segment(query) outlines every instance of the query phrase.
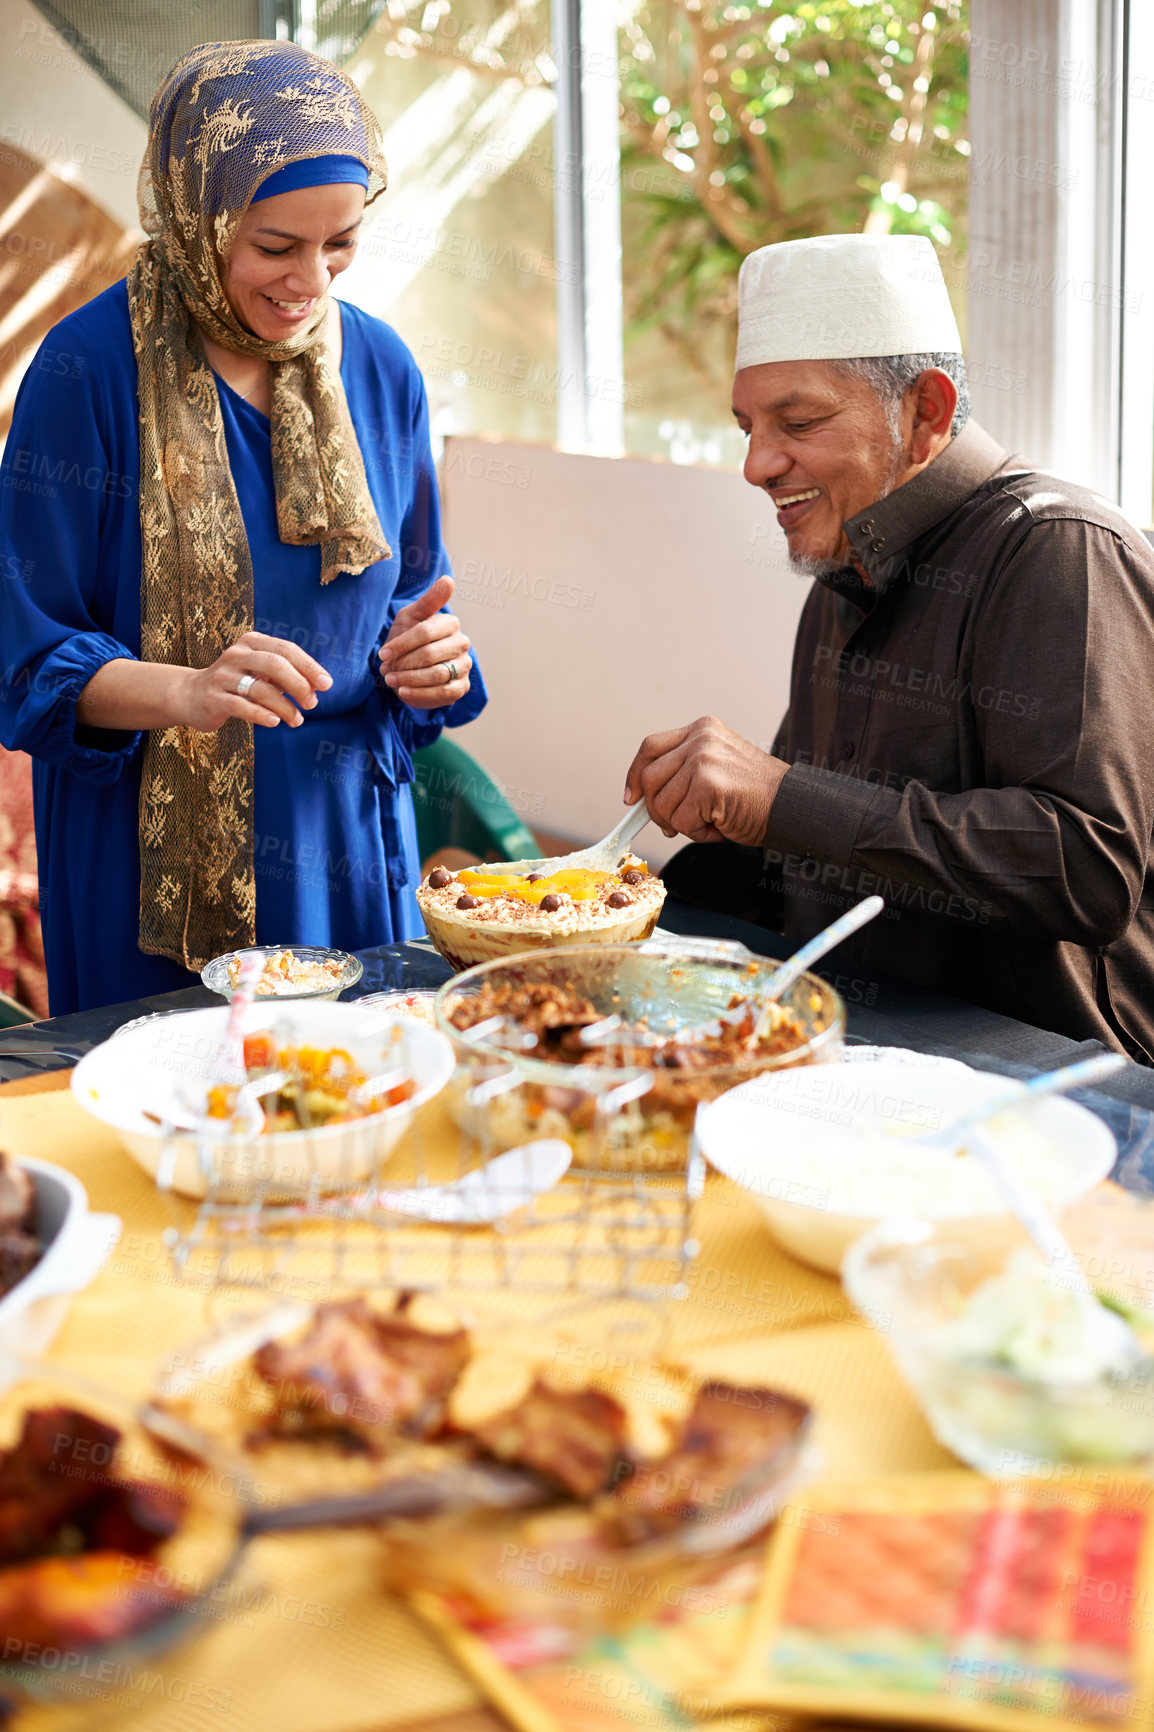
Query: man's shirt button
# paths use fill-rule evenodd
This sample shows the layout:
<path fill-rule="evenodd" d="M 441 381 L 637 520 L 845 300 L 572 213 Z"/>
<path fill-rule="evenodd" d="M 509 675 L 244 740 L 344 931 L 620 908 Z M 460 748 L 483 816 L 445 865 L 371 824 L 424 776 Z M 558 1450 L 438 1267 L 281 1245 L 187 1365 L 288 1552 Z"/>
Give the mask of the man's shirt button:
<path fill-rule="evenodd" d="M 864 536 L 871 536 L 874 532 L 874 525 L 872 521 L 864 521 L 860 526 L 860 533 Z"/>
<path fill-rule="evenodd" d="M 886 544 L 884 538 L 878 538 L 871 543 L 871 551 L 877 553 L 882 551 Z"/>

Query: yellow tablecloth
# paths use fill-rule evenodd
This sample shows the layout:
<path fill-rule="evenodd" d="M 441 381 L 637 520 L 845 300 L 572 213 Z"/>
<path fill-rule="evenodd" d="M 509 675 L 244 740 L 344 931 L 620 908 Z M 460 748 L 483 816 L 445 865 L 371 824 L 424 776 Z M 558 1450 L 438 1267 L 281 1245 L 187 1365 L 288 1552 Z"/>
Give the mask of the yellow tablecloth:
<path fill-rule="evenodd" d="M 262 1538 L 251 1547 L 241 1570 L 241 1610 L 207 1624 L 198 1640 L 148 1667 L 131 1693 L 139 1708 L 119 1707 L 110 1722 L 126 1732 L 204 1732 L 221 1726 L 247 1732 L 366 1732 L 466 1708 L 478 1694 L 421 1623 L 378 1588 L 379 1536 L 352 1531 Z M 884 1343 L 851 1316 L 838 1282 L 806 1269 L 777 1249 L 752 1205 L 729 1183 L 711 1176 L 692 1223 L 701 1248 L 686 1301 L 670 1306 L 665 1356 L 707 1375 L 783 1388 L 813 1402 L 818 1414 L 817 1439 L 830 1474 L 855 1478 L 881 1472 L 922 1471 L 949 1465 L 893 1369 Z M 122 1216 L 124 1234 L 103 1272 L 73 1306 L 50 1357 L 133 1397 L 146 1393 L 162 1354 L 207 1333 L 222 1314 L 222 1301 L 173 1278 L 164 1239 L 172 1210 L 110 1132 L 86 1116 L 66 1093 L 10 1098 L 0 1091 L 0 1147 L 69 1167 L 86 1186 L 92 1207 Z M 32 1711 L 21 1724 L 31 1732 L 59 1732 L 72 1717 L 57 1709 Z M 426 1141 L 455 1136 L 434 1102 L 421 1126 Z"/>

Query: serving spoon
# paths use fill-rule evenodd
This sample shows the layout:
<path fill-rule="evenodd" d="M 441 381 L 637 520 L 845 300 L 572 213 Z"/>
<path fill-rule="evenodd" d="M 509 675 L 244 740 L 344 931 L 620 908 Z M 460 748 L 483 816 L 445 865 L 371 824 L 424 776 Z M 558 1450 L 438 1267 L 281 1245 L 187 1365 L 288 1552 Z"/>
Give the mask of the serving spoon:
<path fill-rule="evenodd" d="M 1058 1224 L 1028 1184 L 1023 1183 L 985 1133 L 991 1119 L 1004 1112 L 1029 1108 L 1039 1099 L 1065 1093 L 1114 1073 L 1127 1063 L 1123 1055 L 1108 1053 L 1037 1076 L 1011 1092 L 1007 1091 L 956 1120 L 916 1139 L 921 1147 L 958 1153 L 964 1145 L 979 1159 L 1000 1190 L 1012 1212 L 1046 1262 L 1047 1278 L 1052 1284 L 1074 1294 L 1094 1309 L 1085 1313 L 1091 1319 L 1103 1354 L 1116 1369 L 1128 1369 L 1144 1355 L 1132 1326 L 1111 1306 L 1107 1305 L 1087 1277 L 1075 1253 Z"/>
<path fill-rule="evenodd" d="M 1120 1053 L 1105 1053 L 1038 1075 L 999 1094 L 988 1102 L 936 1129 L 918 1137 L 918 1144 L 953 1151 L 958 1150 L 973 1128 L 1002 1113 L 1030 1107 L 1036 1100 L 1086 1086 L 1118 1071 L 1128 1062 Z M 1019 1188 L 1019 1181 L 1010 1173 L 1007 1178 L 1011 1187 Z"/>
<path fill-rule="evenodd" d="M 238 1087 L 231 1117 L 247 1135 L 256 1136 L 263 1130 L 265 1116 L 257 1104 L 261 1098 L 284 1087 L 292 1078 L 288 1070 L 276 1070 L 263 1076 L 251 1079 Z M 189 1088 L 178 1090 L 176 1105 L 166 1104 L 164 1114 L 141 1108 L 141 1116 L 166 1132 L 194 1132 L 199 1130 L 207 1118 L 204 1098 L 198 1102 Z M 224 1125 L 229 1121 L 221 1120 L 219 1124 Z"/>
<path fill-rule="evenodd" d="M 554 1187 L 572 1164 L 572 1147 L 560 1138 L 539 1139 L 510 1149 L 455 1181 L 407 1187 L 382 1186 L 339 1197 L 262 1206 L 260 1215 L 263 1226 L 294 1225 L 303 1217 L 313 1220 L 327 1216 L 343 1220 L 369 1209 L 378 1209 L 436 1225 L 478 1226 L 502 1220 Z"/>
<path fill-rule="evenodd" d="M 629 845 L 651 819 L 645 801 L 640 801 L 630 809 L 614 829 L 598 843 L 562 856 L 487 864 L 477 869 L 487 874 L 522 876 L 532 873 L 552 874 L 564 870 L 611 870 L 629 849 Z"/>
<path fill-rule="evenodd" d="M 1037 1076 L 932 1131 L 917 1137 L 919 1147 L 953 1153 L 970 1148 L 996 1183 L 1012 1211 L 1048 1264 L 1060 1273 L 1065 1284 L 1088 1295 L 1094 1291 L 1063 1232 L 1031 1188 L 1021 1180 L 984 1133 L 992 1119 L 1004 1113 L 1027 1109 L 1040 1099 L 1062 1094 L 1100 1080 L 1125 1066 L 1127 1060 L 1120 1054 L 1106 1053 Z"/>
<path fill-rule="evenodd" d="M 757 995 L 754 1025 L 744 1043 L 747 1050 L 753 1053 L 768 1030 L 773 1005 L 808 968 L 844 940 L 877 916 L 884 907 L 883 899 L 876 895 L 864 899 L 815 936 L 773 972 Z M 671 1040 L 680 1045 L 691 1045 L 723 1032 L 725 1027 L 739 1025 L 750 1012 L 747 999 L 729 1013 L 710 1022 L 678 1030 L 667 1036 L 629 1029 L 616 1013 L 606 1017 L 582 1030 L 578 1038 L 585 1045 L 591 1047 L 629 1043 L 636 1046 L 663 1045 Z"/>
<path fill-rule="evenodd" d="M 748 1050 L 755 1050 L 768 1029 L 772 1014 L 772 1006 L 802 974 L 831 950 L 880 914 L 885 906 L 883 898 L 875 895 L 864 899 L 812 938 L 774 972 L 759 995 L 760 1009 L 746 1044 Z"/>

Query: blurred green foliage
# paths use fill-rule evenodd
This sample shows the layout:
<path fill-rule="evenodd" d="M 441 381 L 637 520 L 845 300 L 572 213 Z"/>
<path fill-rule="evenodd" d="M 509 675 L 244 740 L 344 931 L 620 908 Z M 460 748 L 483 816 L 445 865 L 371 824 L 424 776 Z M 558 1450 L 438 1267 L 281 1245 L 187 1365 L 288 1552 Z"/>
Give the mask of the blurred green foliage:
<path fill-rule="evenodd" d="M 732 360 L 738 268 L 745 254 L 764 244 L 822 233 L 868 230 L 928 235 L 941 253 L 948 280 L 958 282 L 965 253 L 968 192 L 968 6 L 958 0 L 839 0 L 722 4 L 717 0 L 648 0 L 629 15 L 621 34 L 622 169 L 626 240 L 626 287 L 631 336 L 658 327 L 702 375 L 719 379 Z"/>

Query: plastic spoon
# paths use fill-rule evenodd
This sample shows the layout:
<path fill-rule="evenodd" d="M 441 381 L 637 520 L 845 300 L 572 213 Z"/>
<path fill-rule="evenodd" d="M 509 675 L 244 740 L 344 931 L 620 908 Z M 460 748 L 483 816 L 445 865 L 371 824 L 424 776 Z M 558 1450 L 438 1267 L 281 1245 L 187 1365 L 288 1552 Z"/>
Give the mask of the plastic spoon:
<path fill-rule="evenodd" d="M 243 1026 L 246 1014 L 253 1001 L 265 960 L 263 953 L 252 953 L 242 959 L 237 985 L 230 1003 L 225 1031 L 213 1063 L 213 1082 L 219 1085 L 242 1085 L 248 1080 L 244 1059 Z"/>
<path fill-rule="evenodd" d="M 233 1116 L 251 1135 L 257 1135 L 263 1127 L 263 1116 L 259 1110 L 253 1112 L 253 1105 L 267 1094 L 278 1092 L 290 1079 L 289 1071 L 279 1070 L 251 1080 L 240 1086 L 237 1092 Z M 192 1100 L 192 1091 L 185 1089 L 176 1109 L 167 1106 L 164 1115 L 141 1108 L 141 1116 L 156 1125 L 171 1131 L 197 1131 L 204 1117 L 203 1102 L 198 1110 Z"/>
<path fill-rule="evenodd" d="M 497 1221 L 521 1208 L 558 1183 L 572 1163 L 572 1148 L 563 1139 L 540 1139 L 511 1149 L 455 1182 L 403 1188 L 385 1188 L 306 1206 L 310 1219 L 329 1213 L 347 1219 L 351 1211 L 375 1207 L 440 1225 L 479 1225 Z M 300 1220 L 305 1205 L 289 1204 L 264 1208 L 260 1214 L 265 1225 Z"/>
<path fill-rule="evenodd" d="M 646 804 L 642 801 L 629 810 L 617 826 L 604 838 L 593 846 L 562 856 L 486 864 L 481 869 L 487 874 L 507 874 L 521 876 L 533 872 L 548 874 L 564 870 L 611 870 L 629 849 L 629 845 L 650 820 Z"/>
<path fill-rule="evenodd" d="M 1144 1355 L 1131 1326 L 1115 1311 L 1103 1305 L 1060 1227 L 1029 1186 L 1024 1184 L 984 1133 L 991 1119 L 1000 1113 L 1033 1105 L 1038 1099 L 1064 1093 L 1112 1074 L 1128 1062 L 1119 1054 L 1105 1054 L 1036 1077 L 1011 1093 L 1005 1093 L 960 1119 L 916 1140 L 921 1146 L 950 1151 L 966 1145 L 980 1160 L 1047 1264 L 1047 1275 L 1052 1284 L 1077 1295 L 1092 1309 L 1085 1312 L 1106 1362 L 1119 1369 L 1128 1368 Z"/>
<path fill-rule="evenodd" d="M 882 897 L 872 896 L 855 906 L 811 940 L 775 970 L 758 996 L 754 1027 L 745 1040 L 746 1050 L 754 1051 L 767 1030 L 772 1004 L 815 962 L 882 911 L 884 904 Z M 579 1038 L 584 1045 L 592 1047 L 629 1042 L 634 1045 L 663 1045 L 668 1038 L 680 1045 L 690 1045 L 721 1032 L 725 1026 L 741 1023 L 749 1012 L 744 1001 L 734 1012 L 708 1023 L 682 1029 L 670 1037 L 662 1037 L 627 1029 L 619 1016 L 609 1016 L 581 1031 Z M 757 958 L 746 952 L 755 963 Z"/>
<path fill-rule="evenodd" d="M 572 1146 L 560 1139 L 540 1139 L 505 1152 L 456 1182 L 397 1190 L 381 1189 L 376 1199 L 381 1207 L 419 1219 L 441 1224 L 477 1225 L 498 1220 L 522 1207 L 559 1182 L 572 1162 Z"/>
<path fill-rule="evenodd" d="M 1030 1189 L 1019 1180 L 979 1128 L 970 1132 L 969 1145 L 994 1179 L 1013 1212 L 1045 1260 L 1047 1283 L 1078 1297 L 1084 1318 L 1105 1369 L 1127 1373 L 1144 1357 L 1144 1351 L 1130 1323 L 1112 1306 L 1106 1305 L 1088 1279 L 1062 1230 Z"/>
<path fill-rule="evenodd" d="M 792 984 L 813 964 L 844 940 L 876 917 L 884 908 L 883 898 L 875 895 L 862 901 L 813 938 L 775 971 L 760 994 L 761 1006 L 752 1032 L 746 1039 L 747 1050 L 755 1050 L 766 1031 L 772 1014 L 771 1007 Z"/>
<path fill-rule="evenodd" d="M 1047 1262 L 1061 1273 L 1066 1284 L 1089 1295 L 1094 1292 L 1063 1232 L 1028 1185 L 1024 1184 L 983 1132 L 991 1119 L 1003 1113 L 1031 1107 L 1036 1101 L 1092 1083 L 1123 1068 L 1127 1061 L 1121 1055 L 1108 1053 L 1037 1076 L 1012 1091 L 1006 1091 L 968 1114 L 916 1139 L 921 1147 L 952 1152 L 971 1147 L 993 1178 L 1013 1212 Z"/>
<path fill-rule="evenodd" d="M 1129 1062 L 1120 1054 L 1105 1053 L 1094 1057 L 1039 1075 L 1000 1094 L 990 1101 L 944 1126 L 917 1138 L 920 1145 L 953 1150 L 958 1148 L 974 1127 L 1001 1113 L 1029 1107 L 1036 1100 L 1088 1085 L 1118 1071 Z"/>

